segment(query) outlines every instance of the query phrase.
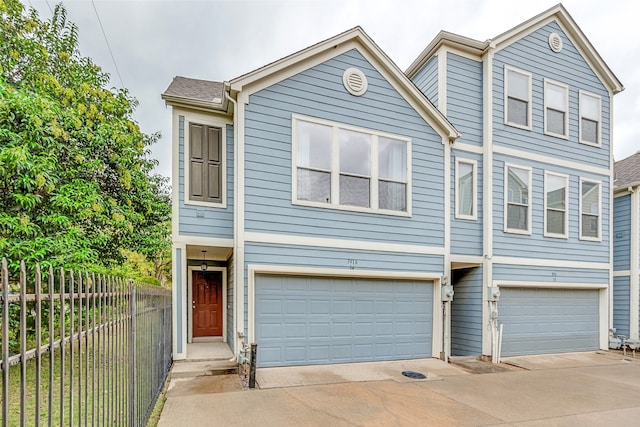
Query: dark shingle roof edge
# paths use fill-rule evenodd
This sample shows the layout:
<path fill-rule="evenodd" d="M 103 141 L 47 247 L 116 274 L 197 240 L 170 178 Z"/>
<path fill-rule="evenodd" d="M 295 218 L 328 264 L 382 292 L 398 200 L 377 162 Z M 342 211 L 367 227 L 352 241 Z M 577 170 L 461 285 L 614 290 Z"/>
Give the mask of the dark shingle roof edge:
<path fill-rule="evenodd" d="M 614 169 L 614 184 L 616 189 L 621 189 L 640 184 L 640 150 L 634 154 L 622 160 L 615 162 Z"/>
<path fill-rule="evenodd" d="M 206 103 L 212 106 L 223 104 L 224 83 L 220 82 L 196 79 L 179 76 L 175 76 L 167 88 L 162 94 L 162 98 L 166 101 L 181 101 L 187 103 L 194 102 L 198 104 Z"/>

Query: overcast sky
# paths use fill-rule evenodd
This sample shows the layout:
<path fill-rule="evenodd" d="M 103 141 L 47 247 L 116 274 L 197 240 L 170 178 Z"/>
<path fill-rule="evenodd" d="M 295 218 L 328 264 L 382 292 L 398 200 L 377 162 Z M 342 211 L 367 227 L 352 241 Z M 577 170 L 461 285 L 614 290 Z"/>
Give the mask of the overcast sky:
<path fill-rule="evenodd" d="M 158 172 L 166 176 L 171 174 L 171 113 L 159 97 L 176 75 L 209 80 L 226 81 L 353 27 L 359 24 L 401 69 L 405 70 L 441 29 L 483 41 L 494 37 L 553 6 L 558 0 L 515 1 L 511 0 L 481 0 L 301 1 L 243 1 L 93 0 L 124 85 L 140 101 L 135 117 L 145 133 L 160 131 L 163 137 L 153 148 L 153 157 L 159 160 Z M 614 97 L 614 156 L 617 161 L 640 150 L 640 7 L 630 0 L 566 0 L 563 4 L 626 89 Z M 90 57 L 111 75 L 111 84 L 117 88 L 121 85 L 91 0 L 63 1 L 68 13 L 68 19 L 78 26 L 81 55 Z M 35 7 L 43 18 L 50 18 L 56 0 L 22 0 L 25 5 Z"/>

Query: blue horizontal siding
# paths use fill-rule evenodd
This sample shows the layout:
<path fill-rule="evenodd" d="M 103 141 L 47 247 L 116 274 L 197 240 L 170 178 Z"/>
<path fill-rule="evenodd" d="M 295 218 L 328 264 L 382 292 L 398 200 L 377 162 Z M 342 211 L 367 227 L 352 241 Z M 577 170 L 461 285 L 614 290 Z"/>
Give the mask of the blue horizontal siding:
<path fill-rule="evenodd" d="M 614 270 L 630 270 L 631 232 L 631 195 L 626 195 L 614 198 L 613 231 Z"/>
<path fill-rule="evenodd" d="M 245 230 L 255 232 L 374 241 L 440 246 L 444 246 L 444 156 L 441 138 L 395 90 L 371 64 L 357 50 L 352 50 L 251 95 L 246 110 L 245 133 Z M 412 218 L 292 205 L 291 135 L 292 113 L 407 137 L 412 139 Z M 348 93 L 342 82 L 343 71 L 350 67 L 357 67 L 367 75 L 368 91 L 358 98 Z"/>
<path fill-rule="evenodd" d="M 493 189 L 494 193 L 493 205 L 494 215 L 494 254 L 497 255 L 573 261 L 608 262 L 610 257 L 609 246 L 609 177 L 574 170 L 532 161 L 495 154 L 494 159 Z M 517 166 L 528 166 L 532 168 L 532 190 L 530 194 L 530 203 L 532 203 L 532 232 L 531 236 L 504 232 L 504 162 Z M 569 188 L 568 219 L 569 239 L 544 237 L 544 171 L 569 174 Z M 579 226 L 580 216 L 579 212 L 580 194 L 579 185 L 580 177 L 602 181 L 602 219 L 601 242 L 579 240 Z"/>
<path fill-rule="evenodd" d="M 451 253 L 463 255 L 483 255 L 483 250 L 483 178 L 482 155 L 465 152 L 453 149 L 451 159 L 451 234 Z M 476 220 L 457 219 L 455 216 L 455 208 L 456 198 L 458 197 L 456 183 L 456 159 L 462 160 L 464 159 L 477 161 L 477 199 L 476 201 L 478 212 Z"/>
<path fill-rule="evenodd" d="M 456 270 L 451 271 L 454 292 L 454 299 L 451 305 L 451 355 L 458 356 L 480 355 L 482 351 L 482 308 L 483 276 L 482 267 Z"/>
<path fill-rule="evenodd" d="M 438 103 L 438 57 L 436 54 L 425 64 L 421 70 L 416 73 L 412 79 L 414 83 L 436 107 Z"/>
<path fill-rule="evenodd" d="M 623 335 L 629 338 L 630 326 L 630 276 L 619 276 L 614 278 L 613 283 L 613 327 L 616 328 L 616 334 Z"/>
<path fill-rule="evenodd" d="M 452 53 L 448 53 L 447 60 L 447 117 L 463 136 L 456 141 L 478 146 L 482 145 L 483 135 L 483 75 L 482 62 L 472 60 Z"/>
<path fill-rule="evenodd" d="M 609 270 L 584 269 L 574 268 L 564 268 L 537 266 L 524 266 L 516 265 L 494 264 L 493 269 L 493 280 L 502 281 L 515 281 L 546 282 L 550 283 L 557 282 L 583 284 L 609 284 Z"/>
<path fill-rule="evenodd" d="M 499 51 L 495 53 L 493 66 L 494 144 L 544 155 L 551 153 L 556 158 L 579 162 L 590 165 L 606 168 L 610 168 L 610 105 L 608 91 L 558 24 L 554 21 Z M 504 124 L 504 68 L 505 64 L 532 73 L 532 131 L 515 128 Z M 569 140 L 544 135 L 544 116 L 543 81 L 545 77 L 569 86 Z M 602 96 L 602 147 L 594 147 L 579 143 L 579 121 L 578 98 L 579 89 Z M 555 53 L 549 48 L 548 37 L 551 32 L 557 32 L 563 39 L 563 50 L 559 53 Z"/>
<path fill-rule="evenodd" d="M 233 224 L 233 213 L 234 195 L 233 186 L 234 180 L 233 157 L 233 125 L 226 125 L 226 208 L 199 206 L 185 204 L 185 194 L 186 190 L 185 179 L 185 116 L 179 116 L 179 170 L 178 181 L 179 203 L 179 235 L 186 236 L 194 236 L 232 239 L 234 235 Z"/>

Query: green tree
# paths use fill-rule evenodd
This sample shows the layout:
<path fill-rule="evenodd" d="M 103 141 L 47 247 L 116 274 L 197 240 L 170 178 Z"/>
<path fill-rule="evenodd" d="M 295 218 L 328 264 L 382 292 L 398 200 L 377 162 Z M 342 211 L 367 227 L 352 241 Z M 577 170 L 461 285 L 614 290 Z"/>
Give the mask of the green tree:
<path fill-rule="evenodd" d="M 34 9 L 27 11 L 18 0 L 0 0 L 0 254 L 9 258 L 14 269 L 21 258 L 30 263 L 43 261 L 66 267 L 109 266 L 124 259 L 123 248 L 137 251 L 151 259 L 161 257 L 169 247 L 167 223 L 170 213 L 167 179 L 153 174 L 155 162 L 149 158 L 150 147 L 160 136 L 143 134 L 132 116 L 138 102 L 124 89 L 107 88 L 110 77 L 88 58 L 81 56 L 78 48 L 77 27 L 66 20 L 66 11 L 62 5 L 57 5 L 50 20 L 41 20 Z"/>

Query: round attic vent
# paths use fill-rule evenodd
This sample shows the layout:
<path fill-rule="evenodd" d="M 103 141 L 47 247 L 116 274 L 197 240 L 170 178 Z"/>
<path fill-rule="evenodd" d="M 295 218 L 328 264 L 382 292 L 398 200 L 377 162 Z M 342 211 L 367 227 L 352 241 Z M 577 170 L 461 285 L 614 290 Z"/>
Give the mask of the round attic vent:
<path fill-rule="evenodd" d="M 343 83 L 345 87 L 352 95 L 359 96 L 363 95 L 367 90 L 368 85 L 366 77 L 363 72 L 358 69 L 354 68 L 348 68 L 343 75 Z"/>
<path fill-rule="evenodd" d="M 549 45 L 552 50 L 557 53 L 561 51 L 563 46 L 562 39 L 557 33 L 551 33 L 549 36 Z"/>

